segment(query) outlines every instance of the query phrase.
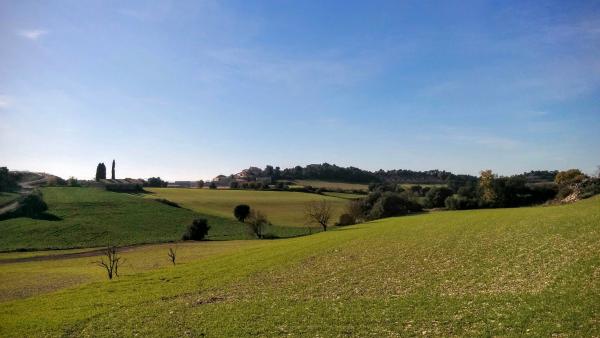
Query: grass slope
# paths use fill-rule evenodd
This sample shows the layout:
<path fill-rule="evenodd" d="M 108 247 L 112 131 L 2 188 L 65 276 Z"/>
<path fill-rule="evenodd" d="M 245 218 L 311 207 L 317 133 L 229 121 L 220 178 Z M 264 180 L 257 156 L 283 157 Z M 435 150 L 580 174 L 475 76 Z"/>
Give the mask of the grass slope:
<path fill-rule="evenodd" d="M 121 245 L 170 241 L 180 239 L 185 228 L 198 214 L 192 211 L 173 207 L 134 195 L 111 192 L 92 188 L 50 187 L 42 189 L 44 198 L 49 207 L 49 213 L 59 218 L 58 220 L 49 220 L 25 218 L 18 218 L 0 221 L 0 251 L 6 251 L 22 249 L 74 248 L 106 245 L 108 240 Z M 244 226 L 238 222 L 216 216 L 206 216 L 211 226 L 209 238 L 214 239 L 244 238 L 248 236 Z"/>
<path fill-rule="evenodd" d="M 299 186 L 311 186 L 314 188 L 323 188 L 335 190 L 337 189 L 350 190 L 359 190 L 368 191 L 368 184 L 353 183 L 337 182 L 317 180 L 296 180 L 293 182 Z"/>
<path fill-rule="evenodd" d="M 264 212 L 272 223 L 279 226 L 288 226 L 305 227 L 304 207 L 307 202 L 324 199 L 331 202 L 334 210 L 334 217 L 331 221 L 336 221 L 348 202 L 347 199 L 331 196 L 297 192 L 239 190 L 219 189 L 221 190 L 201 189 L 154 188 L 149 190 L 154 193 L 148 198 L 164 198 L 176 202 L 185 207 L 201 213 L 233 219 L 233 208 L 239 204 L 248 204 L 253 208 Z"/>
<path fill-rule="evenodd" d="M 192 260 L 182 265 L 128 275 L 114 281 L 96 282 L 48 294 L 4 302 L 0 305 L 0 337 L 14 337 L 38 335 L 57 336 L 267 336 L 284 335 L 337 336 L 344 335 L 367 336 L 427 335 L 444 336 L 498 335 L 519 336 L 596 336 L 600 335 L 600 211 L 600 198 L 592 198 L 572 205 L 530 208 L 442 212 L 382 220 L 306 237 L 274 241 L 251 241 L 252 247 L 226 249 L 206 259 Z"/>
<path fill-rule="evenodd" d="M 17 199 L 20 195 L 18 193 L 6 192 L 0 192 L 0 207 L 10 203 Z"/>

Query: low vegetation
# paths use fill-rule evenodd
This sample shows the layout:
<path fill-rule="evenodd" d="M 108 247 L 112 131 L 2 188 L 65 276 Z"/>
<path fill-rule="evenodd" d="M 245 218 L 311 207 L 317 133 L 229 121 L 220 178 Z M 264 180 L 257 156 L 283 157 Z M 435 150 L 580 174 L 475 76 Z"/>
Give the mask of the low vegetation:
<path fill-rule="evenodd" d="M 192 240 L 199 241 L 205 239 L 210 229 L 207 219 L 203 218 L 197 218 L 187 227 L 186 231 L 182 237 L 183 240 Z"/>

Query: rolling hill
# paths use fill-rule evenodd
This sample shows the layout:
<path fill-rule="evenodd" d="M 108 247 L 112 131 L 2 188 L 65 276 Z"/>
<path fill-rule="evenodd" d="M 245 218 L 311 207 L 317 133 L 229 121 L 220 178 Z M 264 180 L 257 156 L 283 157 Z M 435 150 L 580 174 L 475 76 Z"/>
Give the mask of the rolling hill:
<path fill-rule="evenodd" d="M 179 250 L 189 256 L 181 265 L 169 266 L 164 245 L 145 247 L 143 257 L 134 258 L 131 266 L 123 268 L 124 276 L 114 281 L 101 280 L 100 274 L 81 283 L 73 282 L 58 292 L 30 294 L 2 302 L 0 308 L 0 337 L 14 337 L 38 335 L 55 336 L 317 336 L 526 336 L 599 336 L 600 306 L 600 196 L 561 206 L 440 212 L 385 219 L 310 236 L 272 241 L 245 241 L 218 249 L 233 242 L 199 243 Z M 5 292 L 18 285 L 12 278 L 29 280 L 44 273 L 56 272 L 56 284 L 76 275 L 80 266 L 89 269 L 91 258 L 54 261 L 6 263 L 1 271 L 18 271 L 17 277 L 1 274 Z"/>

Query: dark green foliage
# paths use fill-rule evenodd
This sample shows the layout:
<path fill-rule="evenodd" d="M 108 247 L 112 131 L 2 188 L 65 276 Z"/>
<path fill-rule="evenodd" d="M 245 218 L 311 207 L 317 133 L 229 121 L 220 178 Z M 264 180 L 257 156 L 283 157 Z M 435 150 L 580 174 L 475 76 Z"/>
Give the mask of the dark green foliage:
<path fill-rule="evenodd" d="M 584 181 L 581 185 L 581 198 L 588 198 L 597 194 L 600 194 L 600 178 L 591 178 L 589 179 Z"/>
<path fill-rule="evenodd" d="M 453 191 L 446 187 L 434 187 L 428 191 L 425 195 L 425 206 L 429 208 L 441 208 L 445 206 L 445 199 L 453 195 Z"/>
<path fill-rule="evenodd" d="M 445 208 L 452 210 L 459 210 L 472 209 L 477 208 L 478 204 L 478 200 L 459 195 L 452 195 L 454 196 L 447 197 L 445 201 Z"/>
<path fill-rule="evenodd" d="M 168 184 L 168 182 L 164 181 L 159 177 L 152 177 L 147 179 L 146 186 L 149 187 L 166 187 Z"/>
<path fill-rule="evenodd" d="M 381 218 L 405 215 L 412 212 L 417 212 L 422 210 L 421 206 L 410 199 L 406 195 L 390 192 L 377 192 L 369 195 L 365 200 L 365 209 L 368 219 L 377 219 Z"/>
<path fill-rule="evenodd" d="M 36 217 L 40 215 L 45 211 L 48 210 L 48 206 L 43 200 L 41 193 L 34 193 L 28 195 L 22 199 L 20 203 L 20 207 L 18 211 L 19 214 L 26 217 Z"/>
<path fill-rule="evenodd" d="M 14 191 L 18 189 L 17 178 L 17 176 L 10 173 L 7 167 L 0 167 L 0 191 Z"/>
<path fill-rule="evenodd" d="M 233 182 L 230 182 L 230 188 L 233 189 L 238 189 L 239 187 L 239 182 L 235 181 L 231 181 Z"/>
<path fill-rule="evenodd" d="M 341 215 L 340 214 L 339 220 L 337 224 L 339 226 L 345 226 L 352 225 L 356 223 L 356 219 L 350 214 L 349 213 L 345 213 Z"/>
<path fill-rule="evenodd" d="M 68 180 L 68 185 L 71 187 L 79 187 L 81 186 L 77 179 L 74 177 L 70 177 Z"/>
<path fill-rule="evenodd" d="M 234 209 L 234 214 L 235 218 L 239 220 L 240 222 L 244 222 L 246 218 L 250 213 L 250 206 L 249 206 L 245 204 L 240 204 L 242 205 L 237 205 Z"/>
<path fill-rule="evenodd" d="M 202 180 L 198 180 L 200 181 L 197 181 L 197 184 L 198 188 L 203 188 L 205 184 L 206 183 Z"/>
<path fill-rule="evenodd" d="M 199 241 L 204 239 L 208 233 L 210 229 L 207 219 L 203 218 L 198 218 L 194 220 L 192 224 L 187 227 L 187 229 L 182 238 L 184 240 L 192 240 Z"/>
<path fill-rule="evenodd" d="M 95 180 L 98 181 L 102 179 L 106 179 L 106 167 L 104 163 L 99 163 L 97 166 L 96 174 L 95 176 Z"/>
<path fill-rule="evenodd" d="M 115 180 L 115 160 L 113 159 L 112 163 L 111 178 L 113 180 Z"/>
<path fill-rule="evenodd" d="M 211 182 L 209 185 L 209 189 L 217 189 L 216 183 L 215 182 Z"/>

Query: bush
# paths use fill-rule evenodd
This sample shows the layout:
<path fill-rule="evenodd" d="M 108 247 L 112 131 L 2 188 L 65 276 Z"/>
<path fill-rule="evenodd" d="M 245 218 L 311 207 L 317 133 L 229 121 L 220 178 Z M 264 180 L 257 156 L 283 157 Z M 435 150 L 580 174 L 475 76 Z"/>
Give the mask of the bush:
<path fill-rule="evenodd" d="M 454 195 L 446 198 L 445 203 L 446 208 L 452 210 L 457 210 L 472 209 L 477 208 L 478 205 L 477 200 L 468 198 L 460 195 Z"/>
<path fill-rule="evenodd" d="M 582 185 L 581 189 L 582 191 L 581 198 L 588 198 L 600 193 L 600 178 L 592 178 L 594 179 L 589 179 L 583 182 Z"/>
<path fill-rule="evenodd" d="M 453 195 L 453 191 L 446 187 L 436 187 L 431 189 L 426 193 L 425 198 L 425 205 L 429 208 L 435 208 L 444 207 L 445 199 Z"/>
<path fill-rule="evenodd" d="M 230 189 L 238 189 L 239 187 L 239 183 L 237 181 L 233 181 L 231 182 L 230 183 Z"/>
<path fill-rule="evenodd" d="M 238 218 L 238 221 L 243 222 L 250 213 L 250 206 L 243 204 L 239 205 L 237 205 L 234 209 L 234 215 L 237 220 Z"/>
<path fill-rule="evenodd" d="M 19 211 L 21 215 L 28 217 L 35 217 L 39 215 L 48 209 L 47 204 L 43 201 L 42 197 L 40 192 L 40 194 L 32 194 L 28 195 L 21 201 Z"/>
<path fill-rule="evenodd" d="M 217 189 L 216 183 L 215 182 L 211 182 L 209 186 L 209 189 Z"/>
<path fill-rule="evenodd" d="M 70 177 L 68 180 L 68 185 L 71 187 L 81 187 L 81 185 L 75 177 Z"/>
<path fill-rule="evenodd" d="M 186 231 L 182 237 L 183 240 L 192 240 L 199 241 L 204 239 L 208 233 L 210 227 L 207 220 L 203 218 L 199 218 L 194 220 L 192 224 L 188 226 Z"/>
<path fill-rule="evenodd" d="M 151 187 L 166 187 L 168 184 L 168 182 L 164 181 L 159 177 L 152 177 L 148 179 L 146 183 L 146 186 Z"/>
<path fill-rule="evenodd" d="M 339 220 L 337 224 L 339 226 L 345 226 L 352 225 L 356 224 L 356 219 L 351 215 L 347 213 L 343 213 L 345 214 L 340 215 Z"/>
<path fill-rule="evenodd" d="M 376 219 L 404 215 L 409 212 L 407 200 L 394 193 L 386 192 L 377 200 L 371 209 L 369 213 L 369 219 Z"/>

